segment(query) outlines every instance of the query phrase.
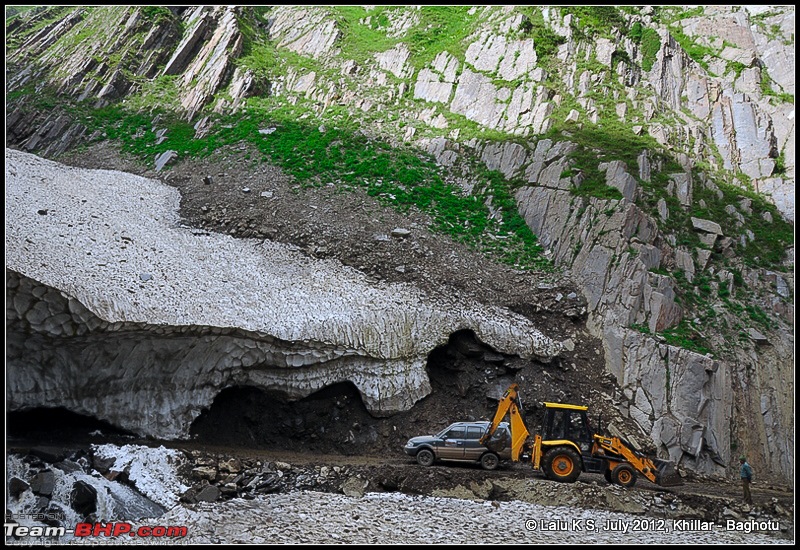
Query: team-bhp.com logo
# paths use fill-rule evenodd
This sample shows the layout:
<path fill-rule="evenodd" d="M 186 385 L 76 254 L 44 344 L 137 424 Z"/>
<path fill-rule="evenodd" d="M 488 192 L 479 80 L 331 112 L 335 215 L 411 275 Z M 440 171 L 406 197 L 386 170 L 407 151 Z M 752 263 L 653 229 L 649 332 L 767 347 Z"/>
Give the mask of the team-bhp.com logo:
<path fill-rule="evenodd" d="M 134 528 L 133 524 L 125 522 L 97 523 L 77 523 L 74 529 L 68 529 L 64 527 L 40 526 L 26 526 L 15 523 L 5 522 L 4 527 L 6 537 L 24 538 L 29 537 L 62 537 L 69 535 L 76 537 L 114 537 L 125 536 L 143 538 L 182 538 L 187 536 L 188 530 L 186 526 L 142 526 Z"/>

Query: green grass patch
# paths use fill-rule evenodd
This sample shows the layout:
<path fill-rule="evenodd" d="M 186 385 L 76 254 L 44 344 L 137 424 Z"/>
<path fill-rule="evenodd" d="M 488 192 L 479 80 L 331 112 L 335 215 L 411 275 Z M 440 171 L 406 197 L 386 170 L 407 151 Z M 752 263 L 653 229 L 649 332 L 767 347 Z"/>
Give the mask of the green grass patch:
<path fill-rule="evenodd" d="M 773 171 L 773 175 L 781 176 L 785 175 L 787 169 L 785 161 L 785 151 L 781 151 L 779 155 L 775 160 L 775 166 Z"/>
<path fill-rule="evenodd" d="M 706 338 L 693 328 L 690 322 L 684 319 L 676 326 L 659 333 L 665 339 L 668 344 L 690 350 L 700 354 L 706 354 L 711 351 L 709 343 Z"/>
<path fill-rule="evenodd" d="M 735 75 L 735 78 L 739 78 L 741 74 L 747 67 L 744 63 L 739 62 L 735 61 L 729 61 L 727 65 L 727 71 L 733 71 Z"/>
<path fill-rule="evenodd" d="M 728 297 L 722 297 L 722 300 L 728 310 L 735 315 L 740 316 L 745 310 L 743 305 L 737 301 L 733 301 Z"/>
<path fill-rule="evenodd" d="M 155 25 L 159 24 L 163 20 L 172 20 L 174 17 L 172 13 L 168 8 L 161 6 L 142 6 L 140 9 L 143 16 L 148 22 Z"/>
<path fill-rule="evenodd" d="M 754 241 L 749 241 L 741 252 L 741 256 L 744 263 L 753 267 L 760 267 L 782 271 L 788 269 L 781 265 L 786 256 L 786 250 L 794 244 L 794 226 L 783 219 L 774 205 L 768 203 L 764 201 L 754 209 L 754 213 L 747 221 L 747 227 L 754 233 L 755 237 Z M 759 213 L 769 211 L 772 216 L 773 222 L 766 222 Z"/>
<path fill-rule="evenodd" d="M 614 187 L 608 186 L 605 182 L 605 176 L 600 172 L 595 170 L 585 172 L 585 178 L 579 187 L 573 187 L 570 191 L 573 196 L 594 197 L 605 200 L 621 200 L 623 197 L 620 191 Z"/>
<path fill-rule="evenodd" d="M 794 104 L 794 95 L 786 93 L 774 91 L 772 87 L 773 80 L 769 75 L 766 69 L 762 67 L 760 85 L 761 91 L 764 96 L 774 98 L 780 101 L 780 102 Z"/>
<path fill-rule="evenodd" d="M 672 26 L 668 28 L 673 37 L 680 45 L 690 58 L 696 62 L 708 72 L 709 67 L 705 57 L 718 57 L 717 52 L 711 48 L 698 43 L 695 39 L 686 35 L 680 27 L 676 26 Z"/>
<path fill-rule="evenodd" d="M 573 161 L 572 174 L 580 170 L 583 180 L 579 187 L 574 188 L 570 191 L 576 196 L 591 196 L 604 199 L 619 200 L 622 196 L 619 190 L 606 184 L 606 175 L 597 168 L 600 163 L 616 160 L 622 160 L 631 174 L 638 174 L 637 157 L 643 149 L 659 147 L 650 136 L 637 136 L 624 124 L 617 121 L 610 120 L 602 125 L 591 125 L 564 127 L 554 127 L 541 137 L 553 140 L 554 142 L 568 140 L 577 144 L 579 148 L 568 156 Z"/>
<path fill-rule="evenodd" d="M 710 277 L 704 272 L 697 273 L 693 282 L 697 291 L 703 298 L 707 298 L 711 295 L 712 291 L 710 281 Z"/>
<path fill-rule="evenodd" d="M 616 67 L 621 61 L 627 65 L 631 65 L 631 60 L 629 54 L 624 50 L 618 48 L 613 52 L 611 60 L 611 67 Z"/>
<path fill-rule="evenodd" d="M 641 31 L 642 68 L 645 72 L 649 72 L 652 68 L 657 58 L 657 54 L 661 46 L 661 39 L 657 32 L 653 29 L 648 27 Z"/>
<path fill-rule="evenodd" d="M 52 48 L 57 48 L 61 55 L 64 56 L 80 50 L 89 50 L 88 44 L 93 43 L 99 46 L 107 35 L 116 31 L 109 27 L 109 22 L 117 19 L 120 15 L 120 8 L 115 6 L 96 6 L 83 8 L 86 12 L 86 16 L 68 31 L 59 36 Z M 97 49 L 93 52 L 100 63 L 103 57 L 107 52 Z M 131 11 L 136 8 L 124 8 Z"/>
<path fill-rule="evenodd" d="M 302 184 L 310 187 L 332 183 L 344 189 L 361 188 L 384 204 L 402 211 L 415 208 L 432 216 L 432 230 L 443 233 L 514 266 L 524 269 L 551 269 L 551 263 L 541 256 L 542 249 L 518 212 L 513 196 L 514 187 L 499 172 L 484 170 L 479 173 L 486 183 L 482 195 L 464 195 L 460 189 L 445 182 L 443 171 L 428 154 L 409 148 L 396 148 L 383 141 L 326 124 L 325 130 L 320 128 L 321 119 L 309 117 L 307 121 L 298 121 L 304 115 L 302 107 L 286 106 L 263 110 L 250 106 L 247 114 L 217 118 L 214 122 L 214 130 L 202 139 L 194 139 L 194 126 L 164 112 L 159 126 L 168 128 L 165 141 L 157 145 L 152 126 L 153 114 L 132 113 L 115 106 L 97 110 L 83 120 L 90 131 L 102 130 L 105 139 L 118 141 L 125 152 L 135 155 L 152 166 L 157 155 L 172 149 L 184 157 L 206 157 L 223 146 L 248 141 L 260 150 L 262 159 L 280 166 Z M 492 218 L 485 203 L 489 196 L 500 215 Z M 258 131 L 269 126 L 277 128 L 272 134 L 263 134 Z"/>
<path fill-rule="evenodd" d="M 180 99 L 180 95 L 182 87 L 180 75 L 162 75 L 153 79 L 140 81 L 139 86 L 141 91 L 139 94 L 130 96 L 126 99 L 126 105 L 130 111 L 139 111 L 143 112 L 157 110 L 176 112 L 181 109 Z"/>
<path fill-rule="evenodd" d="M 561 13 L 562 17 L 569 13 L 573 14 L 572 24 L 573 28 L 581 35 L 587 37 L 598 35 L 611 38 L 613 29 L 617 29 L 623 34 L 627 34 L 627 22 L 621 11 L 616 6 L 570 6 L 561 8 Z"/>
<path fill-rule="evenodd" d="M 417 70 L 430 64 L 439 53 L 446 51 L 459 59 L 464 59 L 467 46 L 465 39 L 476 29 L 479 22 L 477 15 L 469 15 L 470 6 L 439 6 L 430 5 L 419 7 L 419 24 L 409 30 L 403 41 L 407 43 L 411 52 L 410 62 Z"/>
<path fill-rule="evenodd" d="M 774 327 L 774 323 L 766 313 L 760 307 L 753 305 L 745 305 L 745 310 L 751 320 L 762 327 L 768 330 Z"/>
<path fill-rule="evenodd" d="M 521 26 L 521 30 L 523 35 L 531 37 L 534 42 L 534 46 L 537 56 L 537 60 L 540 64 L 552 57 L 557 53 L 558 47 L 566 42 L 565 38 L 555 33 L 550 26 L 546 24 L 540 7 L 528 6 L 523 6 L 516 8 L 526 17 Z"/>
<path fill-rule="evenodd" d="M 513 139 L 504 131 L 488 128 L 469 119 L 459 113 L 455 113 L 437 104 L 436 106 L 437 114 L 441 114 L 448 121 L 448 129 L 459 129 L 459 141 L 465 141 L 471 139 L 475 139 L 501 142 Z M 429 126 L 423 126 L 422 131 L 430 130 Z"/>
<path fill-rule="evenodd" d="M 539 244 L 537 237 L 533 234 L 520 214 L 513 196 L 514 182 L 509 182 L 502 173 L 478 168 L 478 170 L 488 182 L 485 194 L 491 195 L 493 206 L 501 211 L 501 218 L 499 222 L 495 222 L 493 238 L 501 240 L 501 255 L 504 262 L 512 265 L 533 266 L 542 269 L 551 267 L 550 263 L 541 256 L 543 250 Z M 493 243 L 490 248 L 498 248 Z"/>
<path fill-rule="evenodd" d="M 390 49 L 399 42 L 399 38 L 390 38 L 387 34 L 389 23 L 388 12 L 409 8 L 384 6 L 375 6 L 374 9 L 367 11 L 363 6 L 332 6 L 331 9 L 342 32 L 342 48 L 347 57 L 361 63 L 373 57 L 375 53 L 381 52 Z"/>
<path fill-rule="evenodd" d="M 717 222 L 722 228 L 725 235 L 737 238 L 749 229 L 755 237 L 751 242 L 748 238 L 746 246 L 737 248 L 738 255 L 746 265 L 783 271 L 787 268 L 781 266 L 786 254 L 786 250 L 794 244 L 794 227 L 782 217 L 776 206 L 770 203 L 762 196 L 755 192 L 728 183 L 717 181 L 716 185 L 722 193 L 722 200 L 718 199 L 716 194 L 700 184 L 694 186 L 692 215 Z M 737 207 L 743 198 L 750 198 L 752 214 L 741 213 L 745 220 L 743 228 L 738 226 L 735 219 L 724 210 L 727 205 L 733 205 Z M 706 208 L 699 208 L 699 200 L 705 201 Z M 764 219 L 764 212 L 768 212 L 771 222 Z M 700 181 L 696 173 L 693 181 Z M 741 286 L 740 282 L 735 282 L 736 286 Z"/>
<path fill-rule="evenodd" d="M 704 6 L 697 6 L 693 8 L 679 12 L 676 16 L 676 20 L 681 20 L 704 15 Z"/>

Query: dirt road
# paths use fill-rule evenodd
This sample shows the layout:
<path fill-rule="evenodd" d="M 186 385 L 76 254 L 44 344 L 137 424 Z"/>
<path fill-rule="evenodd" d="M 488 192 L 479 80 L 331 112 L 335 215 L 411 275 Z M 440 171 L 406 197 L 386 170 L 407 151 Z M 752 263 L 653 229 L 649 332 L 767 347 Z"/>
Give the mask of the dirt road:
<path fill-rule="evenodd" d="M 191 526 L 197 542 L 216 542 L 215 518 L 252 513 L 265 510 L 275 512 L 274 525 L 235 525 L 225 540 L 245 540 L 248 536 L 270 532 L 271 540 L 293 541 L 300 525 L 330 525 L 329 509 L 339 509 L 353 521 L 343 523 L 337 535 L 340 541 L 382 541 L 388 533 L 376 533 L 374 523 L 357 519 L 392 510 L 398 522 L 419 521 L 423 509 L 425 518 L 440 516 L 448 508 L 468 523 L 473 514 L 518 508 L 537 517 L 583 517 L 632 524 L 649 518 L 677 526 L 681 520 L 712 525 L 720 537 L 729 542 L 742 542 L 724 527 L 730 522 L 754 522 L 768 527 L 751 531 L 782 542 L 794 538 L 793 492 L 772 486 L 754 486 L 754 506 L 742 504 L 738 484 L 709 480 L 687 480 L 683 486 L 663 488 L 640 478 L 633 489 L 608 484 L 603 476 L 583 473 L 576 483 L 566 484 L 547 480 L 528 464 L 504 463 L 495 471 L 487 471 L 474 464 L 451 462 L 422 467 L 400 450 L 384 455 L 345 455 L 256 449 L 189 442 L 140 441 L 118 436 L 112 445 L 143 450 L 147 454 L 157 455 L 177 450 L 182 458 L 176 472 L 187 491 L 174 497 L 181 504 L 147 522 L 154 525 L 166 518 Z M 117 477 L 114 461 L 99 460 L 95 453 L 98 445 L 109 446 L 108 438 L 94 436 L 77 443 L 11 440 L 7 449 L 32 466 L 27 472 L 33 477 L 46 470 L 64 468 L 64 464 L 84 463 L 86 474 L 113 479 Z M 664 542 L 663 533 L 643 533 L 637 542 Z M 323 514 L 318 506 L 298 507 L 298 499 L 328 503 Z M 451 526 L 459 536 L 473 532 L 461 523 Z M 423 532 L 439 533 L 430 522 L 419 525 Z M 540 541 L 539 535 L 525 531 L 525 540 Z M 722 541 L 706 531 L 709 542 Z M 320 527 L 318 536 L 326 535 L 330 529 Z"/>

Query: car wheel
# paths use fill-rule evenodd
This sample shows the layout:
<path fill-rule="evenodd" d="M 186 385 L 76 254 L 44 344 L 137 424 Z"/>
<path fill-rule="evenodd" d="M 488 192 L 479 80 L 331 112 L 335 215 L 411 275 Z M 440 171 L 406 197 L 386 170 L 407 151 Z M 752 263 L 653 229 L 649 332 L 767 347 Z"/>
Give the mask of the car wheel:
<path fill-rule="evenodd" d="M 495 470 L 498 466 L 500 461 L 498 456 L 496 454 L 489 452 L 491 453 L 486 453 L 480 458 L 480 463 L 483 469 L 488 470 Z"/>
<path fill-rule="evenodd" d="M 580 458 L 574 450 L 568 447 L 557 447 L 548 451 L 545 455 L 543 461 L 543 469 L 546 476 L 555 481 L 570 483 L 575 482 L 581 473 L 581 469 Z"/>
<path fill-rule="evenodd" d="M 434 463 L 435 457 L 431 450 L 426 449 L 422 449 L 417 453 L 416 458 L 417 463 L 423 466 L 430 466 Z"/>
<path fill-rule="evenodd" d="M 635 470 L 628 464 L 620 464 L 614 468 L 611 474 L 612 481 L 626 488 L 632 487 L 636 484 L 637 476 Z"/>

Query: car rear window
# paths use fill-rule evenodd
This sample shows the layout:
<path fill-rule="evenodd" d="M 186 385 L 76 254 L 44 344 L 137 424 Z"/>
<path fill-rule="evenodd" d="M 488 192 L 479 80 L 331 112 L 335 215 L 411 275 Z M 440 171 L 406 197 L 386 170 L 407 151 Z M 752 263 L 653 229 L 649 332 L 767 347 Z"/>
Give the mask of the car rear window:
<path fill-rule="evenodd" d="M 485 431 L 481 427 L 468 427 L 466 439 L 480 439 Z"/>

